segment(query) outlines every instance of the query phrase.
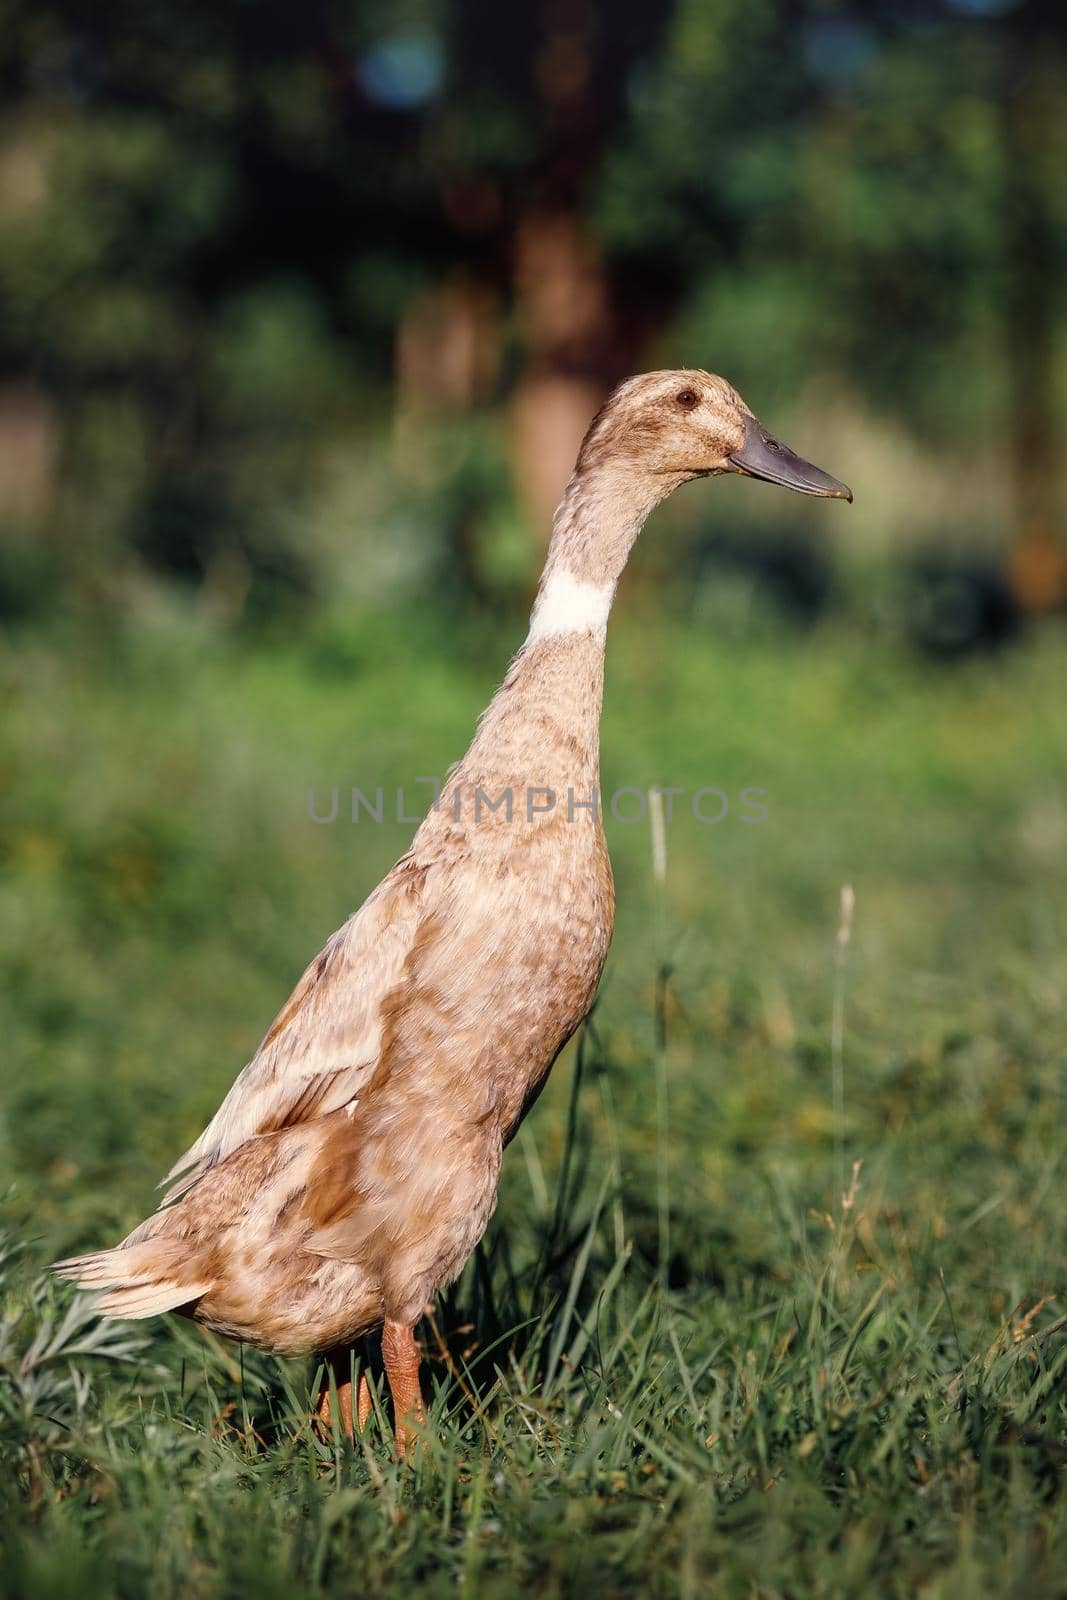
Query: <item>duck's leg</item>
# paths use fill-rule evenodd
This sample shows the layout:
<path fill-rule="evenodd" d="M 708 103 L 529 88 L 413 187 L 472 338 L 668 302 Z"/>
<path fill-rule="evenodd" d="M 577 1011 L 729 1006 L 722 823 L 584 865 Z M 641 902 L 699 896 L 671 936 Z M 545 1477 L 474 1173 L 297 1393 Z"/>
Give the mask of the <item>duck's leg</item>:
<path fill-rule="evenodd" d="M 425 1419 L 420 1383 L 420 1355 L 411 1326 L 401 1323 L 385 1321 L 382 1333 L 382 1356 L 394 1405 L 397 1448 L 398 1455 L 403 1458 L 415 1437 L 409 1425 L 423 1423 Z"/>
<path fill-rule="evenodd" d="M 369 1369 L 365 1355 L 358 1382 L 356 1416 L 357 1424 L 361 1435 L 365 1429 L 372 1407 L 372 1397 L 368 1374 Z"/>
<path fill-rule="evenodd" d="M 332 1423 L 330 1383 L 332 1377 L 337 1396 L 341 1424 L 349 1440 L 354 1442 L 352 1381 L 351 1376 L 351 1351 L 346 1347 L 339 1347 L 327 1352 L 325 1357 L 326 1367 L 321 1384 L 314 1418 L 321 1434 L 328 1437 Z M 358 1381 L 355 1412 L 356 1423 L 362 1434 L 371 1409 L 371 1395 L 365 1360 Z"/>

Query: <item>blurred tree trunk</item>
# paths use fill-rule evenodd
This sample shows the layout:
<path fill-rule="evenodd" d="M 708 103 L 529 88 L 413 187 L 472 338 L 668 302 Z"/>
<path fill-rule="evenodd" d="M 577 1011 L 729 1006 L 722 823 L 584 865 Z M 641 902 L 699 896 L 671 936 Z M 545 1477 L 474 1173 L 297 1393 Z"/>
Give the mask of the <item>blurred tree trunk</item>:
<path fill-rule="evenodd" d="M 437 132 L 438 225 L 465 262 L 464 277 L 422 295 L 404 312 L 395 343 L 400 457 L 411 460 L 409 423 L 470 408 L 490 399 L 501 380 L 505 338 L 513 325 L 518 359 L 508 407 L 509 443 L 514 474 L 529 524 L 544 541 L 589 419 L 612 384 L 633 368 L 650 331 L 670 307 L 645 286 L 621 282 L 602 260 L 585 224 L 591 180 L 626 112 L 626 90 L 634 65 L 652 57 L 671 11 L 647 6 L 646 0 L 618 0 L 610 11 L 589 0 L 538 0 L 515 12 L 486 0 L 466 0 L 453 17 L 452 68 L 456 104 L 502 103 L 501 119 L 514 117 L 529 142 L 522 161 L 515 168 L 468 136 L 478 117 L 445 115 Z M 476 517 L 473 511 L 454 526 L 453 565 L 472 593 L 479 586 Z M 514 310 L 514 324 L 505 324 L 504 309 Z"/>
<path fill-rule="evenodd" d="M 610 283 L 575 214 L 557 211 L 524 217 L 516 235 L 514 288 L 520 337 L 524 353 L 523 370 L 512 395 L 510 416 L 514 470 L 525 509 L 539 539 L 547 541 L 553 513 L 572 470 L 578 448 L 591 417 L 625 366 L 624 342 L 616 324 Z"/>
<path fill-rule="evenodd" d="M 1067 130 L 1064 102 L 1064 23 L 1061 11 L 1040 3 L 1021 7 L 1004 19 L 1006 38 L 1002 99 L 1005 186 L 1004 207 L 1008 273 L 1007 318 L 1011 454 L 1014 486 L 1015 536 L 1010 562 L 1010 582 L 1020 606 L 1031 612 L 1051 611 L 1067 601 L 1067 551 L 1062 528 L 1062 450 L 1057 415 L 1055 359 L 1060 281 L 1059 243 L 1052 211 L 1052 192 Z"/>
<path fill-rule="evenodd" d="M 634 368 L 652 318 L 622 315 L 618 290 L 584 225 L 587 186 L 619 115 L 630 70 L 663 26 L 653 9 L 635 33 L 633 5 L 613 16 L 585 0 L 538 0 L 532 78 L 537 119 L 547 136 L 537 179 L 517 217 L 512 243 L 512 282 L 523 367 L 512 396 L 510 414 L 514 471 L 528 518 L 540 541 L 547 542 L 553 513 L 572 470 L 578 447 L 593 414 L 613 385 Z"/>

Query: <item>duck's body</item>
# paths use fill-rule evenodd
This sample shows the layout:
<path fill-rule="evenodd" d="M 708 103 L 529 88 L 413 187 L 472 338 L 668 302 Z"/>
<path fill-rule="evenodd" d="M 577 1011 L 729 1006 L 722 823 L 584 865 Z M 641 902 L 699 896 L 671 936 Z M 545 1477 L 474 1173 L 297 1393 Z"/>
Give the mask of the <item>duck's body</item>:
<path fill-rule="evenodd" d="M 528 636 L 469 748 L 401 860 L 310 966 L 209 1126 L 172 1171 L 173 1184 L 162 1206 L 117 1247 L 60 1264 L 65 1274 L 106 1291 L 99 1304 L 110 1316 L 141 1317 L 178 1309 L 219 1332 L 280 1353 L 335 1350 L 382 1323 L 386 1363 L 399 1411 L 417 1409 L 417 1365 L 410 1331 L 437 1290 L 457 1275 L 484 1231 L 495 1202 L 502 1152 L 559 1052 L 589 1011 L 603 969 L 614 920 L 614 891 L 599 810 L 599 728 L 607 615 L 621 569 L 649 509 L 686 478 L 724 470 L 756 471 L 747 438 L 755 420 L 728 386 L 704 373 L 660 373 L 625 384 L 592 425 L 558 518 Z M 697 461 L 676 460 L 679 397 L 701 396 L 719 430 Z M 840 494 L 844 487 L 820 475 L 808 492 Z"/>
<path fill-rule="evenodd" d="M 614 910 L 611 874 L 600 819 L 584 808 L 597 784 L 596 728 L 602 678 L 599 647 L 587 634 L 546 639 L 521 655 L 482 723 L 478 736 L 404 856 L 312 964 L 204 1135 L 175 1167 L 178 1198 L 141 1224 L 117 1250 L 83 1261 L 81 1281 L 115 1282 L 101 1306 L 114 1315 L 142 1315 L 182 1306 L 214 1330 L 285 1354 L 345 1345 L 384 1320 L 413 1323 L 440 1286 L 457 1274 L 483 1232 L 495 1199 L 502 1149 L 553 1060 L 590 1008 L 606 957 Z M 534 676 L 551 688 L 535 747 L 522 710 Z M 567 789 L 574 791 L 573 822 L 567 819 Z M 559 804 L 547 806 L 546 787 L 557 790 Z M 512 820 L 498 803 L 512 795 Z"/>

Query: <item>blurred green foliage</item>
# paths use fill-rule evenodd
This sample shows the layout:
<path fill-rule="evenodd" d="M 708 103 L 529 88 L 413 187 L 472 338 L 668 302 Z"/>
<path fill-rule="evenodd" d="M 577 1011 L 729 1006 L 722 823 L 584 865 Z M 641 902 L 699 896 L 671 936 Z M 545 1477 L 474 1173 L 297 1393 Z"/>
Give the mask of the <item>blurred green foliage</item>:
<path fill-rule="evenodd" d="M 476 0 L 284 7 L 6 3 L 1 31 L 0 372 L 16 417 L 30 392 L 51 454 L 38 492 L 5 497 L 0 603 L 17 613 L 32 568 L 8 552 L 31 532 L 48 543 L 47 571 L 92 610 L 129 574 L 146 571 L 203 587 L 225 615 L 329 593 L 344 565 L 334 494 L 344 460 L 352 503 L 363 503 L 390 430 L 398 331 L 420 296 L 452 281 L 480 285 L 494 298 L 493 371 L 466 420 L 491 443 L 474 513 L 490 531 L 512 516 L 505 445 L 474 414 L 497 411 L 518 371 L 539 361 L 515 264 L 524 223 L 537 215 L 567 213 L 599 253 L 610 309 L 595 341 L 564 340 L 550 360 L 603 386 L 628 366 L 660 360 L 715 365 L 779 414 L 801 395 L 838 395 L 855 412 L 896 422 L 928 449 L 1003 462 L 1027 405 L 1039 415 L 1027 437 L 1054 432 L 1063 368 L 1063 297 L 1052 289 L 1036 323 L 1019 251 L 1046 285 L 1062 282 L 1067 254 L 1067 207 L 1056 154 L 1067 126 L 1063 13 L 1043 0 L 977 5 L 955 0 L 676 0 L 671 6 L 564 4 L 501 9 Z M 437 573 L 456 536 L 448 515 L 425 512 L 451 495 L 448 451 L 423 473 L 413 571 Z M 1013 368 L 1013 347 L 1048 344 L 1052 379 L 1023 382 Z M 411 510 L 401 466 L 390 499 L 402 520 Z M 16 429 L 7 476 L 25 469 Z M 1058 473 L 1058 455 L 1040 462 L 1041 477 Z"/>

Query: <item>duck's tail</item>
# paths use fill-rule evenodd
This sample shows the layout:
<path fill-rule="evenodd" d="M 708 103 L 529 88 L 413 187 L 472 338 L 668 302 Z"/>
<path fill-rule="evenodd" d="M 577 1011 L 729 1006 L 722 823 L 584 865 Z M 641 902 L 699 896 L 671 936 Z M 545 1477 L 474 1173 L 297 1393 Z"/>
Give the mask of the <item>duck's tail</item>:
<path fill-rule="evenodd" d="M 53 1272 L 91 1291 L 101 1291 L 96 1308 L 105 1316 L 122 1319 L 141 1319 L 188 1307 L 213 1287 L 213 1279 L 201 1279 L 189 1273 L 188 1246 L 186 1242 L 184 1263 L 178 1242 L 152 1239 L 141 1243 L 122 1244 L 116 1247 L 66 1259 L 52 1265 Z"/>

